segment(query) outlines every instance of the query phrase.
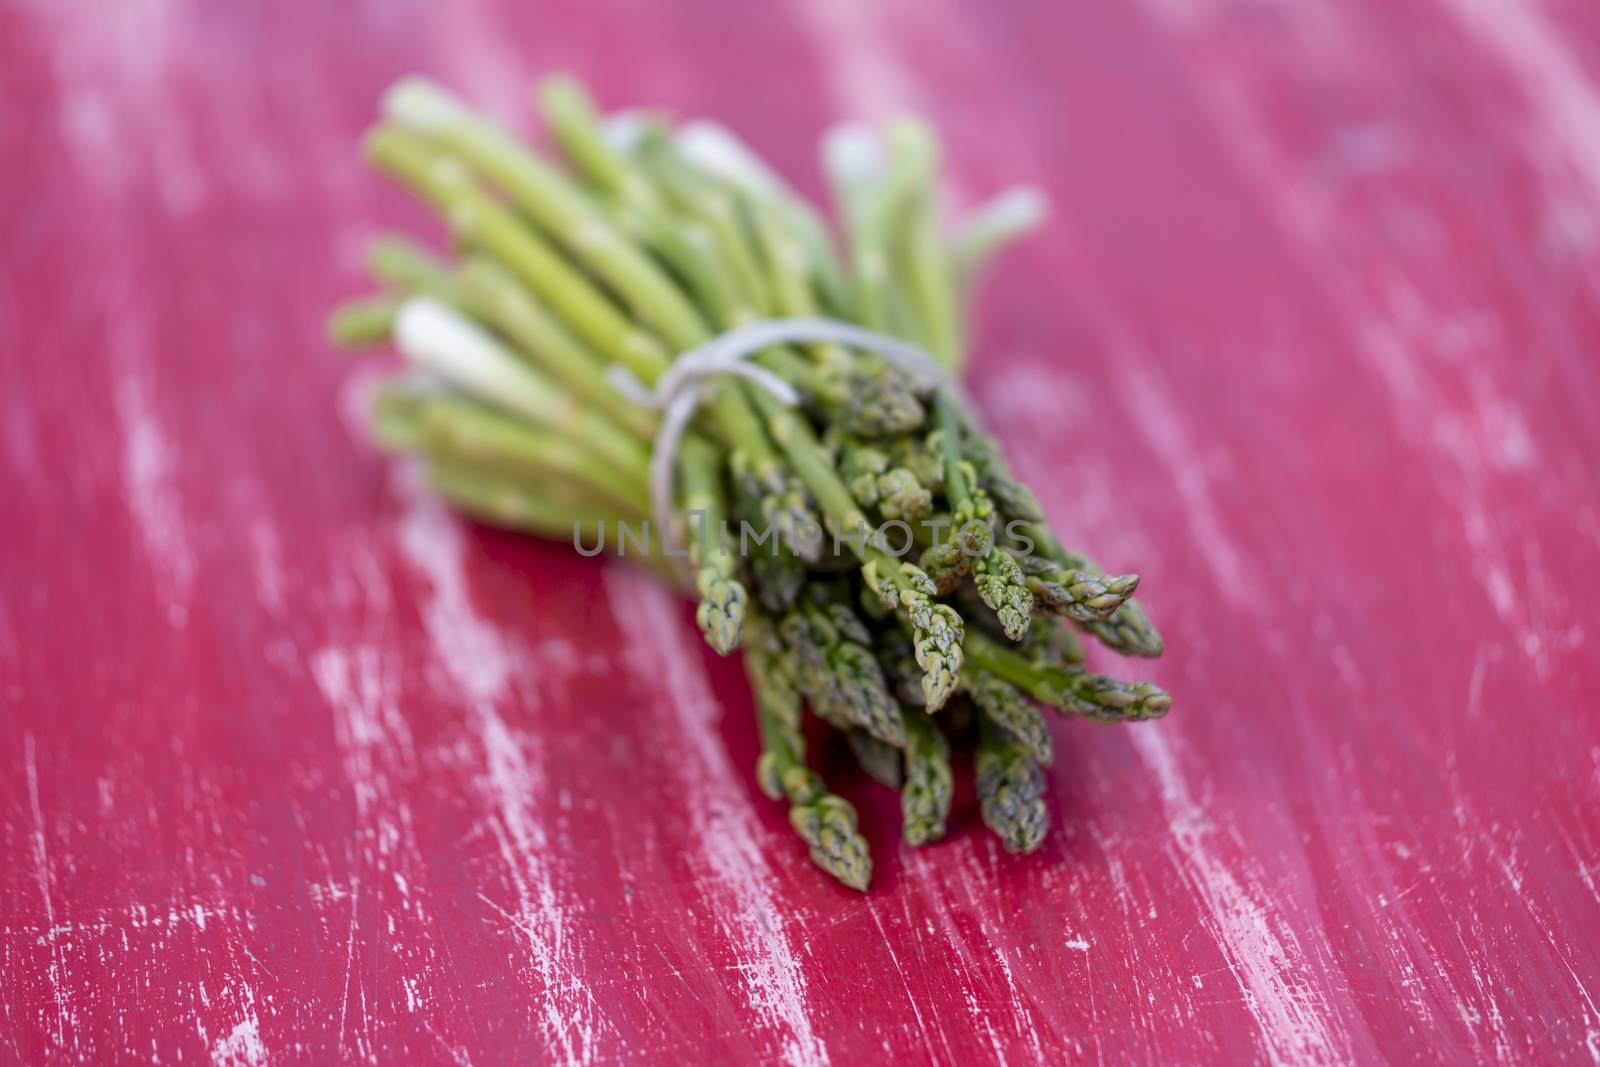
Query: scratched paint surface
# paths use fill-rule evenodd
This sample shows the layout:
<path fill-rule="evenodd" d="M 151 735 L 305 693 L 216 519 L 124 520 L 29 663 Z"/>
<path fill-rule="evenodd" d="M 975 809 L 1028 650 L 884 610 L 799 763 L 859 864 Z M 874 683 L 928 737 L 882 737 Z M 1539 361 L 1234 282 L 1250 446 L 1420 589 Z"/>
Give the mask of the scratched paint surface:
<path fill-rule="evenodd" d="M 0 849 L 0 1062 L 428 1063 L 944 1060 L 1207 1063 L 1600 1062 L 1600 51 L 1600 10 L 1584 0 L 1182 0 L 685 3 L 211 4 L 188 0 L 45 4 L 11 0 L 0 17 Z M 819 876 L 750 777 L 756 741 L 739 672 L 701 647 L 686 608 L 636 574 L 455 520 L 363 446 L 339 397 L 353 370 L 321 340 L 325 306 L 359 290 L 359 247 L 376 225 L 422 224 L 421 214 L 362 170 L 353 145 L 386 82 L 413 68 L 435 73 L 516 122 L 534 71 L 581 71 L 609 104 L 656 103 L 727 120 L 812 193 L 814 138 L 832 118 L 922 111 L 948 134 L 952 196 L 967 202 L 1015 179 L 1043 185 L 1058 208 L 1049 233 L 998 270 L 985 301 L 972 390 L 1065 532 L 1109 565 L 1137 570 L 1172 651 L 1150 673 L 1180 700 L 1169 720 L 1133 730 L 1059 724 L 1048 846 L 1025 860 L 1000 853 L 963 796 L 950 841 L 919 852 L 898 845 L 894 803 L 831 757 L 879 860 L 872 893 L 853 896 Z"/>

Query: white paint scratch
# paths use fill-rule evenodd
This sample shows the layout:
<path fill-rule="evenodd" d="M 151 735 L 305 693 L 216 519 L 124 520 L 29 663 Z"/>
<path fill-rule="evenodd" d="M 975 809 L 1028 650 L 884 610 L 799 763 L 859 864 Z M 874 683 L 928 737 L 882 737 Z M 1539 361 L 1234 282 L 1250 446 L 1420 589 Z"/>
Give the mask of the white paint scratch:
<path fill-rule="evenodd" d="M 1556 665 L 1555 654 L 1582 644 L 1585 634 L 1515 578 L 1513 547 L 1537 554 L 1537 542 L 1514 543 L 1520 516 L 1499 506 L 1502 479 L 1561 478 L 1566 474 L 1542 464 L 1530 430 L 1533 421 L 1516 405 L 1517 391 L 1510 383 L 1488 379 L 1476 351 L 1498 345 L 1502 323 L 1457 292 L 1424 290 L 1412 262 L 1350 219 L 1344 203 L 1313 175 L 1310 164 L 1281 139 L 1252 85 L 1221 64 L 1199 68 L 1190 82 L 1221 134 L 1222 144 L 1291 244 L 1293 253 L 1332 299 L 1351 332 L 1349 348 L 1378 380 L 1390 423 L 1404 442 L 1429 459 L 1460 515 L 1462 536 L 1472 560 L 1466 569 L 1541 676 L 1547 679 Z M 1550 44 L 1531 12 L 1523 12 L 1521 61 L 1537 54 L 1560 66 L 1563 57 L 1543 54 Z M 1306 45 L 1303 63 L 1318 63 L 1320 77 L 1348 76 L 1338 65 L 1362 49 L 1353 46 L 1343 54 Z M 1316 5 L 1319 32 L 1336 32 L 1332 13 L 1338 5 Z M 1574 99 L 1571 86 L 1555 89 L 1569 111 L 1586 112 L 1592 103 Z M 1476 16 L 1489 8 L 1489 0 L 1447 0 Z M 1469 397 L 1464 405 L 1453 398 L 1455 380 L 1465 380 Z M 1491 18 L 1484 31 L 1492 36 L 1499 21 Z"/>
<path fill-rule="evenodd" d="M 1560 155 L 1586 186 L 1588 207 L 1593 211 L 1600 210 L 1600 95 L 1575 52 L 1547 20 L 1539 4 L 1510 0 L 1441 0 L 1487 52 L 1499 55 L 1533 103 L 1542 139 L 1531 146 L 1543 156 Z"/>
<path fill-rule="evenodd" d="M 238 1023 L 226 1037 L 218 1039 L 211 1048 L 211 1059 L 215 1067 L 266 1067 L 269 1061 L 266 1048 L 260 1036 L 258 1022 L 253 1014 Z"/>
<path fill-rule="evenodd" d="M 557 888 L 557 874 L 550 861 L 550 831 L 536 814 L 539 797 L 547 792 L 545 765 L 536 758 L 542 746 L 524 743 L 509 727 L 495 704 L 508 693 L 519 666 L 526 660 L 511 638 L 479 615 L 468 594 L 465 569 L 465 546 L 458 523 L 409 472 L 403 472 L 395 486 L 407 505 L 400 521 L 399 541 L 407 561 L 428 580 L 432 590 L 421 602 L 423 622 L 433 648 L 433 658 L 468 709 L 485 762 L 484 795 L 492 814 L 487 827 L 497 841 L 507 876 L 517 896 L 517 911 L 509 915 L 484 896 L 527 941 L 539 999 L 533 1007 L 545 1037 L 566 1062 L 592 1062 L 601 1035 L 622 1042 L 589 984 L 571 923 L 577 905 Z M 555 652 L 559 662 L 571 658 L 564 643 Z"/>
<path fill-rule="evenodd" d="M 409 563 L 429 579 L 433 592 L 422 603 L 423 622 L 434 648 L 434 658 L 463 696 L 480 706 L 494 702 L 505 692 L 516 667 L 507 641 L 495 627 L 481 618 L 468 598 L 463 567 L 463 543 L 457 521 L 441 505 L 427 496 L 412 470 L 397 471 L 395 487 L 408 504 L 399 528 L 400 545 Z"/>
<path fill-rule="evenodd" d="M 399 711 L 378 650 L 367 646 L 351 648 L 331 646 L 316 651 L 310 658 L 311 674 L 324 698 L 334 711 L 333 727 L 346 778 L 351 784 L 358 810 L 364 821 L 377 817 L 373 830 L 383 852 L 399 833 L 393 821 L 377 811 L 378 800 L 387 791 L 381 764 L 392 755 L 407 759 L 412 755 L 412 740 L 407 721 Z M 402 804 L 398 814 L 402 821 L 410 819 Z"/>
<path fill-rule="evenodd" d="M 57 924 L 44 819 L 39 793 L 35 741 L 32 733 L 24 735 L 24 764 L 33 823 L 33 855 L 36 879 L 45 908 L 46 923 L 53 929 Z M 73 1021 L 63 990 L 66 968 L 64 948 L 52 938 L 47 977 L 56 1009 L 56 1015 L 52 1041 L 57 1048 L 65 1047 L 67 1034 Z"/>
<path fill-rule="evenodd" d="M 716 738 L 717 707 L 698 662 L 698 653 L 676 605 L 674 595 L 651 578 L 617 565 L 603 572 L 607 593 L 635 674 L 649 689 L 665 689 L 665 708 L 676 717 L 671 737 L 687 745 L 687 760 L 671 761 L 681 774 L 680 794 L 695 824 L 694 840 L 698 843 L 721 891 L 731 898 L 727 923 L 741 961 L 740 970 L 753 1007 L 765 1024 L 790 1036 L 783 1046 L 783 1059 L 796 1067 L 823 1067 L 830 1059 L 813 1025 L 808 1004 L 806 972 L 787 933 L 784 914 L 771 883 L 772 873 L 759 845 L 755 819 L 736 784 L 737 774 Z"/>
<path fill-rule="evenodd" d="M 1139 756 L 1159 782 L 1173 840 L 1188 870 L 1217 939 L 1244 994 L 1246 1005 L 1258 1024 L 1269 1061 L 1275 1065 L 1340 1064 L 1351 1062 L 1351 1052 L 1333 1009 L 1315 982 L 1295 973 L 1296 963 L 1306 958 L 1286 925 L 1274 916 L 1272 903 L 1257 898 L 1211 846 L 1215 831 L 1193 794 L 1161 729 L 1139 729 L 1127 733 Z"/>
<path fill-rule="evenodd" d="M 262 607 L 272 614 L 281 614 L 285 607 L 285 583 L 281 543 L 276 526 L 270 518 L 259 514 L 249 523 L 249 543 L 252 572 L 258 599 Z"/>
<path fill-rule="evenodd" d="M 820 55 L 825 61 L 825 72 L 841 112 L 865 119 L 880 120 L 902 114 L 927 111 L 920 105 L 922 94 L 900 63 L 894 62 L 892 49 L 885 46 L 885 30 L 879 25 L 884 16 L 880 8 L 853 0 L 799 0 L 788 5 L 791 16 L 808 29 Z"/>
<path fill-rule="evenodd" d="M 173 472 L 175 452 L 150 405 L 136 368 L 115 378 L 115 401 L 123 436 L 121 452 L 123 493 L 159 585 L 169 623 L 177 629 L 185 626 L 196 566 L 195 553 L 189 541 L 181 500 L 176 489 Z"/>
<path fill-rule="evenodd" d="M 1132 422 L 1168 470 L 1184 503 L 1183 514 L 1192 531 L 1199 558 L 1210 571 L 1220 596 L 1237 607 L 1250 608 L 1271 600 L 1261 594 L 1253 576 L 1260 573 L 1263 564 L 1259 558 L 1248 566 L 1223 520 L 1212 491 L 1212 476 L 1206 465 L 1206 458 L 1189 434 L 1180 407 L 1165 384 L 1151 368 L 1151 360 L 1131 354 L 1117 361 L 1125 391 L 1124 408 L 1141 414 Z"/>
<path fill-rule="evenodd" d="M 211 55 L 204 47 L 189 48 L 178 36 L 184 24 L 170 0 L 132 0 L 101 11 L 96 18 L 83 18 L 66 8 L 45 7 L 45 11 L 60 11 L 49 36 L 55 72 L 60 83 L 59 124 L 76 159 L 74 173 L 100 183 L 110 195 L 122 195 L 137 180 L 154 187 L 166 212 L 174 218 L 190 218 L 205 206 L 211 194 L 209 178 L 227 158 L 202 161 L 196 148 L 193 127 L 184 119 L 184 104 L 175 97 L 183 70 Z"/>

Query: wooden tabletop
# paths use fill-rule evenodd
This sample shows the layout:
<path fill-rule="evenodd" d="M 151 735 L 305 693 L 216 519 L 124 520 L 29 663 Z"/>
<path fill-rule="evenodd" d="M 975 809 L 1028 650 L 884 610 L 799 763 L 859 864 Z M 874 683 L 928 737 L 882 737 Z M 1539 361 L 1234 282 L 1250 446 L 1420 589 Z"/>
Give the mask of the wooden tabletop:
<path fill-rule="evenodd" d="M 0 1062 L 320 1064 L 1063 1062 L 1199 1064 L 1600 1062 L 1600 9 L 1590 0 L 989 0 L 465 3 L 122 0 L 112 4 L 10 2 L 0 21 Z M 815 139 L 833 119 L 921 112 L 946 133 L 952 198 L 969 203 L 1015 180 L 1038 183 L 1056 205 L 1051 227 L 990 279 L 970 389 L 1063 532 L 1110 567 L 1138 571 L 1169 655 L 1144 670 L 1177 698 L 1164 722 L 1121 729 L 1057 723 L 1048 845 L 1026 859 L 1005 855 L 961 793 L 950 840 L 919 851 L 899 843 L 895 799 L 830 757 L 878 858 L 872 890 L 859 896 L 822 877 L 753 778 L 756 737 L 741 672 L 703 647 L 686 606 L 629 569 L 458 521 L 368 447 L 342 396 L 356 367 L 323 341 L 324 310 L 360 290 L 361 242 L 380 226 L 428 227 L 422 213 L 362 167 L 355 142 L 393 77 L 424 70 L 511 121 L 529 124 L 528 85 L 554 68 L 579 72 L 608 105 L 655 104 L 724 120 L 816 195 Z"/>

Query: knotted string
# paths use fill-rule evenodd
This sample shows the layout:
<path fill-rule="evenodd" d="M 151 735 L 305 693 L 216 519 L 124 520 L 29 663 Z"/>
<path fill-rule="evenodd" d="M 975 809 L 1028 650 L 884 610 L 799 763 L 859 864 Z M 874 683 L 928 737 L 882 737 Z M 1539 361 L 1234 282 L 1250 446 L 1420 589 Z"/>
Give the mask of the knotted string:
<path fill-rule="evenodd" d="M 780 376 L 746 361 L 754 354 L 775 345 L 790 343 L 833 343 L 874 353 L 911 374 L 922 386 L 960 390 L 943 366 L 916 344 L 843 322 L 818 316 L 755 321 L 738 327 L 680 355 L 650 390 L 625 368 L 612 364 L 607 375 L 618 392 L 632 402 L 663 414 L 654 440 L 649 471 L 649 486 L 653 517 L 665 545 L 671 540 L 676 464 L 681 438 L 701 402 L 702 383 L 719 375 L 736 375 L 752 382 L 786 407 L 798 406 L 801 396 Z"/>

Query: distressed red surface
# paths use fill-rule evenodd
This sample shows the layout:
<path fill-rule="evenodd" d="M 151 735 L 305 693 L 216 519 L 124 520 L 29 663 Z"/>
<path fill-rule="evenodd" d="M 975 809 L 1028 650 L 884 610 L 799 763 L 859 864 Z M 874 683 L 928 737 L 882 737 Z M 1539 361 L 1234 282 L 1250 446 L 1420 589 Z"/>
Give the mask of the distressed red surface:
<path fill-rule="evenodd" d="M 1600 9 L 1588 0 L 1179 0 L 513 4 L 33 3 L 11 0 L 0 20 L 0 1062 L 326 1063 L 1061 1061 L 1196 1063 L 1600 1061 L 1600 553 Z M 1171 653 L 1148 672 L 1178 696 L 1167 721 L 1130 730 L 1059 724 L 1049 845 L 1029 859 L 1004 856 L 965 804 L 947 844 L 915 852 L 898 844 L 893 800 L 847 775 L 879 863 L 871 894 L 851 895 L 819 875 L 750 776 L 756 742 L 738 669 L 707 654 L 682 607 L 639 576 L 451 519 L 369 452 L 338 405 L 352 367 L 322 341 L 324 308 L 359 289 L 359 245 L 375 227 L 424 221 L 359 164 L 353 144 L 392 77 L 423 69 L 521 122 L 530 77 L 558 66 L 585 74 L 608 104 L 657 103 L 726 120 L 814 192 L 813 141 L 832 118 L 920 110 L 948 133 L 953 195 L 969 201 L 1015 179 L 1037 181 L 1058 206 L 1051 229 L 992 279 L 972 389 L 1065 532 L 1109 565 L 1138 571 Z"/>

